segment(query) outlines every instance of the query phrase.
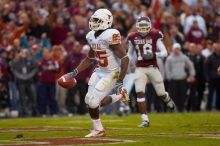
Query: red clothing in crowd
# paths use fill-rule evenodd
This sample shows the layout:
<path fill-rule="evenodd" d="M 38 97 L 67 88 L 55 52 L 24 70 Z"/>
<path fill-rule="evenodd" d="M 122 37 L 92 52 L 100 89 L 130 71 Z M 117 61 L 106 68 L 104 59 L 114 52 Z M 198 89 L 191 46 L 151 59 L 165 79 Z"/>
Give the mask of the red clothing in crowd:
<path fill-rule="evenodd" d="M 67 27 L 63 25 L 62 27 L 56 26 L 53 27 L 51 31 L 51 41 L 52 45 L 58 45 L 62 43 L 67 37 L 68 29 Z"/>
<path fill-rule="evenodd" d="M 49 59 L 47 60 L 43 58 L 42 58 L 39 63 L 40 72 L 39 73 L 39 78 L 38 78 L 41 83 L 47 83 L 45 84 L 54 83 L 56 82 L 56 72 L 59 68 L 59 66 L 58 62 L 53 59 Z"/>
<path fill-rule="evenodd" d="M 203 32 L 200 28 L 192 27 L 189 31 L 186 36 L 186 40 L 190 42 L 192 42 L 198 44 L 202 43 L 202 41 L 203 41 L 205 37 Z"/>

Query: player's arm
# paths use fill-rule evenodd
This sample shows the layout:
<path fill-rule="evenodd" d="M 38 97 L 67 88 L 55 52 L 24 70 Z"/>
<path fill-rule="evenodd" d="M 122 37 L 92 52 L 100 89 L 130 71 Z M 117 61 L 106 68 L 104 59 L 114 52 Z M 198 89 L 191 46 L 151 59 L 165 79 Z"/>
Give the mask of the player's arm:
<path fill-rule="evenodd" d="M 74 77 L 79 73 L 83 71 L 89 67 L 91 65 L 95 58 L 95 54 L 93 50 L 91 48 L 86 58 L 84 58 L 82 62 L 72 71 L 74 72 L 71 72 L 71 76 Z"/>
<path fill-rule="evenodd" d="M 138 58 L 136 52 L 133 50 L 135 50 L 133 45 L 132 44 L 130 40 L 126 41 L 128 42 L 128 49 L 127 53 L 129 58 L 129 62 L 130 70 L 132 73 L 135 71 L 136 65 Z"/>
<path fill-rule="evenodd" d="M 120 58 L 121 64 L 121 70 L 119 76 L 119 78 L 118 79 L 122 81 L 123 81 L 124 78 L 127 72 L 128 65 L 129 61 L 129 59 L 124 48 L 122 48 L 121 44 L 113 44 L 115 45 L 110 45 L 111 50 L 113 51 L 116 56 Z"/>
<path fill-rule="evenodd" d="M 131 42 L 130 40 L 126 41 L 128 42 L 128 53 L 127 53 L 130 60 L 136 60 L 137 58 L 137 56 L 135 52 L 134 51 L 134 47 Z"/>
<path fill-rule="evenodd" d="M 162 38 L 159 38 L 156 43 L 157 47 L 159 51 L 160 52 L 156 52 L 156 57 L 162 58 L 167 56 L 168 55 L 167 50 L 162 40 Z"/>

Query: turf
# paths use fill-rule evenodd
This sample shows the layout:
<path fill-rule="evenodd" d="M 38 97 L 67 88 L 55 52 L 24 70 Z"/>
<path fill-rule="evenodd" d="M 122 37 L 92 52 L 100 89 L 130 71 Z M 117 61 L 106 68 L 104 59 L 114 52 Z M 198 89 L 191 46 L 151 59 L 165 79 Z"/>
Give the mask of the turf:
<path fill-rule="evenodd" d="M 203 113 L 175 113 L 157 114 L 155 113 L 149 114 L 151 124 L 149 128 L 142 128 L 144 129 L 137 128 L 137 125 L 140 124 L 140 115 L 135 114 L 127 116 L 121 117 L 110 115 L 100 116 L 106 129 L 107 133 L 106 139 L 131 140 L 128 142 L 116 144 L 106 144 L 104 145 L 133 146 L 216 146 L 220 145 L 220 113 L 218 112 Z M 54 117 L 42 118 L 32 118 L 0 119 L 0 144 L 5 144 L 19 142 L 16 136 L 21 135 L 25 138 L 60 137 L 82 137 L 88 133 L 91 126 L 91 122 L 89 116 L 75 116 L 71 117 L 60 117 L 52 118 Z M 40 128 L 41 129 L 36 131 L 35 128 Z"/>

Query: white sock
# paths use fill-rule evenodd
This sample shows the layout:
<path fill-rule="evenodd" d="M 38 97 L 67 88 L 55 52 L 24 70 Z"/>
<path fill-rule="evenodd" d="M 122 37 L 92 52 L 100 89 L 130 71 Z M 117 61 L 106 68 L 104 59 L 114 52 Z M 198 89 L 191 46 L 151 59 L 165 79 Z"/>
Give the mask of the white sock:
<path fill-rule="evenodd" d="M 102 131 L 104 128 L 103 127 L 100 119 L 96 119 L 98 120 L 92 120 L 93 125 L 94 129 L 95 130 Z"/>
<path fill-rule="evenodd" d="M 141 116 L 142 122 L 147 121 L 149 122 L 149 119 L 147 114 L 142 114 Z"/>
<path fill-rule="evenodd" d="M 112 103 L 114 103 L 121 99 L 122 97 L 122 95 L 121 94 L 117 95 L 115 94 L 111 94 L 113 95 L 110 95 L 112 99 Z"/>

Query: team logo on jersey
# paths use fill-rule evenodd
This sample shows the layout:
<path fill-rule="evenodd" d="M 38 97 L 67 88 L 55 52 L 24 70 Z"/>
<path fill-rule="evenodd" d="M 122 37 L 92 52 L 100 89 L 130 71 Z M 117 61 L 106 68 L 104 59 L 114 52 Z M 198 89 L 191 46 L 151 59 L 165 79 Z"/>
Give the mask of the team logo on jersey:
<path fill-rule="evenodd" d="M 140 44 L 152 44 L 152 39 L 146 39 L 148 40 L 144 39 L 136 39 L 134 40 L 135 44 L 139 45 Z"/>
<path fill-rule="evenodd" d="M 99 49 L 100 49 L 100 44 L 93 43 L 92 45 L 91 43 L 91 46 L 94 50 Z"/>

